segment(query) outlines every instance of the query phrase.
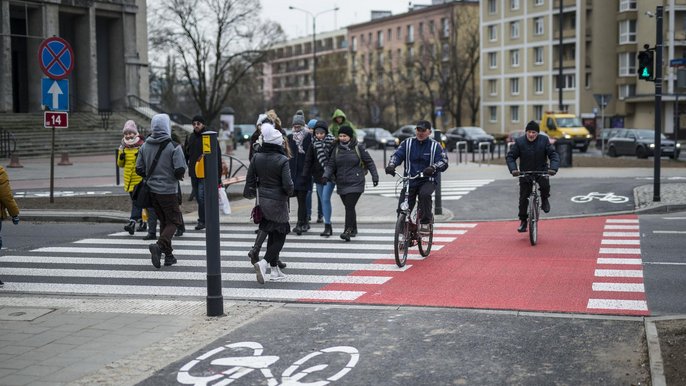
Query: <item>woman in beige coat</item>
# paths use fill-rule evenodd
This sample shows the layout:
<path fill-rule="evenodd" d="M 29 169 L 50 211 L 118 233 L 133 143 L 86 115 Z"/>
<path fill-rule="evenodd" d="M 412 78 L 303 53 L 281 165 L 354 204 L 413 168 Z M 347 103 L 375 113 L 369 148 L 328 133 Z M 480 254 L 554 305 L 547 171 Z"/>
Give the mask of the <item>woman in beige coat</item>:
<path fill-rule="evenodd" d="M 2 220 L 11 217 L 12 221 L 16 226 L 19 222 L 19 207 L 14 199 L 9 181 L 9 178 L 4 168 L 0 165 L 0 232 L 2 227 Z M 0 250 L 2 247 L 2 239 L 0 235 Z M 0 280 L 0 288 L 5 284 Z"/>

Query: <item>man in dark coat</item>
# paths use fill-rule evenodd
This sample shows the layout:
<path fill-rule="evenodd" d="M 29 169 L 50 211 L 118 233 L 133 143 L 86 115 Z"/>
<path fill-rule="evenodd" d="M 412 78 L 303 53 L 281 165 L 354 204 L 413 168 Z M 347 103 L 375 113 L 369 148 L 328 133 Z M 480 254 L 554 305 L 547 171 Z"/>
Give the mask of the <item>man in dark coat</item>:
<path fill-rule="evenodd" d="M 521 175 L 520 171 L 546 171 L 550 175 L 555 175 L 559 167 L 560 160 L 558 155 L 550 143 L 547 137 L 539 135 L 540 129 L 538 123 L 531 121 L 526 125 L 526 134 L 516 139 L 506 157 L 507 165 L 510 172 L 515 178 Z M 527 232 L 528 204 L 528 198 L 531 193 L 533 185 L 533 180 L 526 178 L 520 178 L 519 213 L 520 225 L 517 232 Z M 540 187 L 541 200 L 541 208 L 547 214 L 550 210 L 550 205 L 549 201 L 550 191 L 550 184 L 548 179 L 537 175 L 536 179 Z M 516 160 L 519 159 L 519 170 L 517 167 Z M 550 165 L 547 164 L 550 159 Z"/>

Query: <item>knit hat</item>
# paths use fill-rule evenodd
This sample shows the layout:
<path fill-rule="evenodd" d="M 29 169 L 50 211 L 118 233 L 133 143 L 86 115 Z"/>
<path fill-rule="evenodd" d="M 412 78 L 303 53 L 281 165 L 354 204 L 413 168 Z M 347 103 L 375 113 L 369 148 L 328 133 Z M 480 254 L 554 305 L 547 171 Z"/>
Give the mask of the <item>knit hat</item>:
<path fill-rule="evenodd" d="M 298 110 L 294 116 L 293 115 L 293 119 L 292 123 L 295 127 L 295 125 L 305 126 L 306 124 L 304 114 L 302 111 L 303 110 Z"/>
<path fill-rule="evenodd" d="M 266 122 L 261 125 L 261 131 L 264 142 L 279 145 L 283 145 L 283 138 L 281 132 L 275 129 L 275 127 L 270 123 Z"/>
<path fill-rule="evenodd" d="M 353 129 L 349 126 L 345 125 L 340 127 L 338 133 L 347 135 L 352 138 L 354 136 L 353 131 Z"/>
<path fill-rule="evenodd" d="M 315 134 L 318 130 L 320 131 L 324 131 L 326 135 L 327 133 L 328 135 L 328 125 L 326 121 L 319 120 L 315 120 L 317 121 L 313 124 Z M 309 122 L 308 125 L 309 127 Z"/>
<path fill-rule="evenodd" d="M 258 117 L 256 124 L 256 126 L 258 126 L 262 124 L 264 120 L 268 118 L 266 114 L 260 114 Z"/>
<path fill-rule="evenodd" d="M 314 129 L 316 124 L 318 121 L 315 119 L 310 119 L 307 124 L 308 128 L 313 129 Z"/>
<path fill-rule="evenodd" d="M 123 134 L 132 133 L 138 135 L 139 133 L 137 129 L 137 127 L 134 121 L 133 120 L 129 120 L 125 122 L 123 130 Z"/>
<path fill-rule="evenodd" d="M 196 115 L 192 118 L 192 122 L 199 122 L 203 124 L 204 126 L 206 123 L 204 117 L 203 117 L 200 115 Z"/>
<path fill-rule="evenodd" d="M 540 132 L 540 129 L 539 124 L 532 120 L 526 126 L 526 127 L 525 131 L 531 131 Z"/>

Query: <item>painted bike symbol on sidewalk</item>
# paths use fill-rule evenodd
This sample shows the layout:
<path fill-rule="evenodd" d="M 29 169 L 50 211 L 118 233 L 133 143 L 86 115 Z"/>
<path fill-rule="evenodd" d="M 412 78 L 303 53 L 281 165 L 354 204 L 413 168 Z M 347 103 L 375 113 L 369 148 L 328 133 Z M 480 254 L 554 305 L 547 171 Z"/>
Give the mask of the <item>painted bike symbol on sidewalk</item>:
<path fill-rule="evenodd" d="M 629 197 L 616 195 L 612 192 L 606 193 L 595 192 L 591 192 L 586 195 L 581 195 L 572 197 L 571 201 L 575 203 L 586 203 L 590 202 L 594 199 L 607 202 L 614 203 L 625 203 L 629 201 Z"/>
<path fill-rule="evenodd" d="M 282 373 L 280 383 L 273 375 L 269 367 L 280 359 L 279 356 L 262 356 L 264 349 L 260 343 L 254 342 L 239 342 L 225 345 L 209 351 L 186 363 L 177 374 L 177 382 L 187 385 L 204 386 L 222 386 L 230 384 L 255 370 L 259 370 L 267 381 L 268 386 L 295 386 L 299 385 L 318 386 L 323 386 L 340 379 L 355 367 L 359 359 L 359 353 L 356 348 L 348 346 L 339 346 L 326 348 L 309 354 L 295 362 Z M 299 368 L 312 359 L 322 355 L 340 363 L 341 355 L 348 360 L 341 370 L 323 380 L 308 383 L 305 379 L 308 375 L 326 370 L 330 365 L 321 362 L 296 373 Z M 212 358 L 228 349 L 232 351 L 222 354 L 237 354 L 237 356 L 231 356 Z M 202 375 L 213 374 L 206 376 Z"/>

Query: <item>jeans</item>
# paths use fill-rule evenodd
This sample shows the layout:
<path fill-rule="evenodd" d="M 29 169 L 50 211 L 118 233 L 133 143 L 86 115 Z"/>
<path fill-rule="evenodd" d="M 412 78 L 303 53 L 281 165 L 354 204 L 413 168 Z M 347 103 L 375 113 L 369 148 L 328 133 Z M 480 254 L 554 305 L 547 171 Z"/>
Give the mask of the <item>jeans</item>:
<path fill-rule="evenodd" d="M 317 193 L 320 200 L 320 206 L 324 219 L 324 224 L 331 224 L 332 207 L 331 202 L 331 198 L 335 185 L 333 182 L 327 182 L 327 184 L 316 184 Z"/>
<path fill-rule="evenodd" d="M 198 204 L 198 223 L 206 224 L 205 223 L 205 179 L 193 178 L 196 181 L 192 181 L 193 184 L 197 184 L 196 196 L 196 200 Z"/>
<path fill-rule="evenodd" d="M 130 195 L 132 199 L 132 206 L 130 214 L 130 220 L 140 220 L 142 217 L 142 208 L 138 207 L 133 199 L 133 192 L 129 192 Z"/>

